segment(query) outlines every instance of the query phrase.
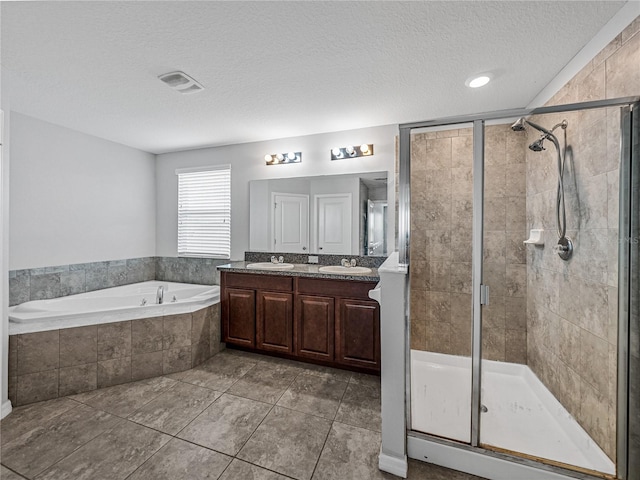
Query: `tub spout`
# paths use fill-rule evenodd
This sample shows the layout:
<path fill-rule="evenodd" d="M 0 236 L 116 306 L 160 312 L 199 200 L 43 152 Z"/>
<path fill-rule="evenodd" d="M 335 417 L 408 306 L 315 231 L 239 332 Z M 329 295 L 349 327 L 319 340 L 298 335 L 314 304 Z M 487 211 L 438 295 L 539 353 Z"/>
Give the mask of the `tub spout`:
<path fill-rule="evenodd" d="M 164 286 L 162 285 L 160 285 L 157 290 L 156 303 L 157 304 L 162 304 L 164 300 Z"/>

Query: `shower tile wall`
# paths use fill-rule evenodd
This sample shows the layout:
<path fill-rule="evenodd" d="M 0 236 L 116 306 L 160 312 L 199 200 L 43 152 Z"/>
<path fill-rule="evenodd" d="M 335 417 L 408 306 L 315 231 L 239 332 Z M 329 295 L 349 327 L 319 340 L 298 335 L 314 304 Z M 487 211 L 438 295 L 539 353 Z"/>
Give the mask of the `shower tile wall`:
<path fill-rule="evenodd" d="M 472 244 L 472 132 L 469 128 L 417 134 L 412 137 L 411 180 L 411 348 L 457 355 L 471 355 L 471 266 Z M 491 285 L 491 306 L 484 311 L 484 359 L 526 363 L 526 276 L 525 257 L 522 242 L 525 238 L 525 215 L 524 138 L 511 136 L 509 126 L 490 126 L 486 128 L 485 229 L 485 281 Z"/>
<path fill-rule="evenodd" d="M 537 153 L 527 151 L 527 228 L 545 228 L 545 248 L 528 246 L 527 301 L 528 365 L 611 458 L 615 458 L 617 326 L 618 189 L 619 181 L 619 109 L 601 109 L 558 115 L 545 115 L 532 120 L 550 126 L 566 118 L 568 122 L 567 141 L 572 148 L 572 155 L 568 155 L 565 185 L 567 212 L 567 234 L 575 243 L 575 255 L 567 262 L 561 261 L 552 249 L 557 240 L 555 217 L 556 180 L 557 176 L 555 152 L 550 144 L 545 152 Z M 555 95 L 548 105 L 563 104 L 640 94 L 640 22 L 636 20 Z M 536 132 L 513 134 L 525 137 L 529 143 L 537 138 Z"/>

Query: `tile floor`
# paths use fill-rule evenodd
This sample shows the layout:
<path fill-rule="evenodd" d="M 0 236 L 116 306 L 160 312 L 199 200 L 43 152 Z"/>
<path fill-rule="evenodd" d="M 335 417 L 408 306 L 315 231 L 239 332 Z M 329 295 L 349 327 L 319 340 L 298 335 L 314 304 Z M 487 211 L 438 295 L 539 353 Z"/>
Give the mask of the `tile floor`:
<path fill-rule="evenodd" d="M 304 480 L 361 480 L 398 478 L 378 471 L 377 463 L 380 441 L 380 386 L 378 377 L 230 350 L 226 350 L 192 370 L 47 401 L 18 408 L 0 423 L 2 454 L 1 479 L 74 480 L 160 480 L 164 479 L 281 480 L 290 478 Z M 411 460 L 408 478 L 415 480 L 471 480 L 477 477 Z"/>

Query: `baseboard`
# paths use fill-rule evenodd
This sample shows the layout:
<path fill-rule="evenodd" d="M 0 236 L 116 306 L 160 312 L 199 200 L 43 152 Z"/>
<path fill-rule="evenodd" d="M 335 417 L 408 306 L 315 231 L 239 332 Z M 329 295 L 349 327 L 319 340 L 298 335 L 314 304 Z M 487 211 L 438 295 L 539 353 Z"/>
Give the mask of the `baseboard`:
<path fill-rule="evenodd" d="M 385 472 L 398 476 L 402 478 L 406 478 L 408 470 L 408 462 L 406 454 L 403 458 L 388 455 L 380 452 L 379 457 L 379 469 Z"/>
<path fill-rule="evenodd" d="M 11 413 L 12 409 L 12 405 L 10 400 L 7 400 L 3 403 L 2 403 L 0 415 L 0 419 L 4 418 Z"/>

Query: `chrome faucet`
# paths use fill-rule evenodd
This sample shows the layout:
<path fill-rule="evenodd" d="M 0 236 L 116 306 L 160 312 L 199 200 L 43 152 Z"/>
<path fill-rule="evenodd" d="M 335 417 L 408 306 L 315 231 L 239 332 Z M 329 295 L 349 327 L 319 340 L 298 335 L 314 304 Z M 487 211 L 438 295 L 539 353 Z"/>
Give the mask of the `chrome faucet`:
<path fill-rule="evenodd" d="M 164 286 L 162 285 L 160 285 L 157 290 L 156 300 L 156 304 L 162 304 L 164 300 Z"/>
<path fill-rule="evenodd" d="M 341 261 L 341 265 L 344 267 L 355 267 L 356 265 L 356 259 L 353 259 L 353 258 L 349 261 L 348 259 L 344 258 Z"/>
<path fill-rule="evenodd" d="M 275 256 L 271 256 L 271 263 L 276 264 L 285 262 L 284 261 L 284 257 L 282 256 L 277 257 L 274 255 Z"/>

